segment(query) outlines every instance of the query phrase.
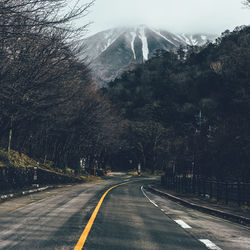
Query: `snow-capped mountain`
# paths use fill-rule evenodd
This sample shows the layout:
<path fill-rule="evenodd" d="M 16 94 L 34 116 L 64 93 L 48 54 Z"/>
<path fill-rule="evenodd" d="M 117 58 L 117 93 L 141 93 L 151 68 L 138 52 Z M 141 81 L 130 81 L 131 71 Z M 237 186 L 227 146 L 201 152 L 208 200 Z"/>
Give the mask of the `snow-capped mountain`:
<path fill-rule="evenodd" d="M 213 35 L 201 34 L 190 35 L 186 34 L 174 34 L 164 30 L 154 29 L 148 27 L 144 25 L 141 25 L 136 27 L 116 28 L 100 32 L 84 40 L 86 46 L 85 55 L 87 55 L 91 63 L 91 67 L 93 70 L 93 75 L 97 84 L 107 83 L 120 75 L 124 71 L 129 69 L 134 63 L 142 63 L 148 60 L 154 55 L 155 51 L 160 49 L 163 50 L 172 51 L 178 49 L 180 45 L 184 46 L 191 45 L 203 45 L 208 41 L 214 40 L 216 36 Z"/>

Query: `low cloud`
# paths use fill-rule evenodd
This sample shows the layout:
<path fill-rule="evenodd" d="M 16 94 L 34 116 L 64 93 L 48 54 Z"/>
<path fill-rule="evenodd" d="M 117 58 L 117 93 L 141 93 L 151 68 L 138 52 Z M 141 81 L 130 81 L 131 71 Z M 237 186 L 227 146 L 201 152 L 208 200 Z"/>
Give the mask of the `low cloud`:
<path fill-rule="evenodd" d="M 250 10 L 244 7 L 241 0 L 174 0 L 96 0 L 96 2 L 87 18 L 88 20 L 94 23 L 89 27 L 90 33 L 94 33 L 106 29 L 118 26 L 125 25 L 145 24 L 147 25 L 166 29 L 173 32 L 183 33 L 181 32 L 190 33 L 201 32 L 219 34 L 227 29 L 231 30 L 237 26 L 250 24 Z"/>

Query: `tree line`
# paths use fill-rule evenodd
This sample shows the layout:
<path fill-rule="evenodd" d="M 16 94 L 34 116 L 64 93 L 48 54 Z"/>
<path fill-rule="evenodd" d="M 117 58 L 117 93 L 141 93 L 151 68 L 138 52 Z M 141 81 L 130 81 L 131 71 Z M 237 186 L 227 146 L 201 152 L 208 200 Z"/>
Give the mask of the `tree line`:
<path fill-rule="evenodd" d="M 64 169 L 68 167 L 79 170 L 79 161 L 82 157 L 89 166 L 93 165 L 96 158 L 101 158 L 102 151 L 112 145 L 115 137 L 110 137 L 116 125 L 116 119 L 112 114 L 108 101 L 98 94 L 96 88 L 93 84 L 89 67 L 82 55 L 84 49 L 80 39 L 86 30 L 87 24 L 80 27 L 72 25 L 75 20 L 84 17 L 94 2 L 93 1 L 80 5 L 78 0 L 69 7 L 67 0 L 0 0 L 0 7 L 0 111 L 0 147 L 4 148 L 9 151 L 13 149 L 21 153 L 25 153 L 42 162 L 50 161 L 54 162 L 54 167 Z"/>
<path fill-rule="evenodd" d="M 176 52 L 158 51 L 152 59 L 143 64 L 136 66 L 134 70 L 126 72 L 118 79 L 108 84 L 102 91 L 103 95 L 108 97 L 117 111 L 122 117 L 121 143 L 120 151 L 114 154 L 113 161 L 117 158 L 116 164 L 127 165 L 131 162 L 140 162 L 143 167 L 151 170 L 162 169 L 175 174 L 186 176 L 194 176 L 220 180 L 227 179 L 250 180 L 250 100 L 250 26 L 237 27 L 233 32 L 226 31 L 213 43 L 208 43 L 202 47 L 191 46 L 187 49 L 180 47 Z"/>
<path fill-rule="evenodd" d="M 158 51 L 152 59 L 140 65 L 136 65 L 134 70 L 125 72 L 122 76 L 101 89 L 97 89 L 93 84 L 90 68 L 83 56 L 83 48 L 80 39 L 88 26 L 76 27 L 71 24 L 77 19 L 85 16 L 94 1 L 81 5 L 77 2 L 67 9 L 68 0 L 0 0 L 0 147 L 9 151 L 13 149 L 21 153 L 25 153 L 41 162 L 52 161 L 55 168 L 80 170 L 79 160 L 82 159 L 89 171 L 97 164 L 102 167 L 109 165 L 114 169 L 126 169 L 135 168 L 140 163 L 152 172 L 159 169 L 182 175 L 221 179 L 235 179 L 250 180 L 249 160 L 250 152 L 249 106 L 250 102 L 249 76 L 250 56 L 249 26 L 236 28 L 233 32 L 226 31 L 213 43 L 208 43 L 202 47 L 191 46 L 187 48 L 180 47 L 176 52 Z"/>

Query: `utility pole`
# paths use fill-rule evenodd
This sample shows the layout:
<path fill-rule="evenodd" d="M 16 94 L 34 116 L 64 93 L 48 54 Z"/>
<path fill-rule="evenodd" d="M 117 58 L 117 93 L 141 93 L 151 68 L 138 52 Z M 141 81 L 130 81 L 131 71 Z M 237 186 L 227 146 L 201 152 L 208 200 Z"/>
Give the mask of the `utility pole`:
<path fill-rule="evenodd" d="M 197 160 L 199 159 L 199 142 L 198 138 L 200 139 L 201 132 L 202 120 L 203 119 L 202 115 L 202 111 L 200 110 L 198 114 L 199 115 L 195 115 L 197 128 L 195 128 L 194 135 L 194 147 L 192 167 L 192 174 L 194 178 L 194 172 L 197 177 L 198 177 L 200 173 L 199 168 L 199 164 L 197 164 Z"/>
<path fill-rule="evenodd" d="M 12 138 L 12 134 L 13 120 L 13 115 L 11 115 L 10 126 L 9 135 L 8 150 L 8 154 L 10 157 L 11 144 Z"/>
<path fill-rule="evenodd" d="M 202 119 L 202 114 L 201 110 L 200 110 L 198 115 L 195 115 L 196 120 L 198 127 L 199 131 L 201 131 Z"/>

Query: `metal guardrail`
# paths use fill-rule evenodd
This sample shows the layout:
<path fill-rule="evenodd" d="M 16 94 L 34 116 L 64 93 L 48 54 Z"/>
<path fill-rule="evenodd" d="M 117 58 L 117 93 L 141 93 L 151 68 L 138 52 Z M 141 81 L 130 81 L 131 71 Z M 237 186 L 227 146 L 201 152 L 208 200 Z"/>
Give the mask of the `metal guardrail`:
<path fill-rule="evenodd" d="M 6 190 L 23 188 L 26 187 L 30 186 L 33 184 L 38 184 L 42 185 L 51 184 L 55 184 L 72 183 L 81 182 L 82 180 L 76 178 L 61 174 L 58 174 L 54 172 L 34 167 L 0 167 L 0 190 L 1 192 Z"/>
<path fill-rule="evenodd" d="M 191 178 L 179 177 L 175 177 L 164 175 L 161 181 L 163 185 L 167 187 L 168 189 L 173 190 L 177 192 L 188 193 L 196 194 L 197 195 L 205 197 L 203 198 L 215 199 L 218 201 L 223 201 L 227 204 L 230 202 L 236 203 L 240 206 L 242 205 L 246 205 L 250 206 L 250 183 L 238 182 L 223 182 L 211 181 L 203 179 Z"/>

